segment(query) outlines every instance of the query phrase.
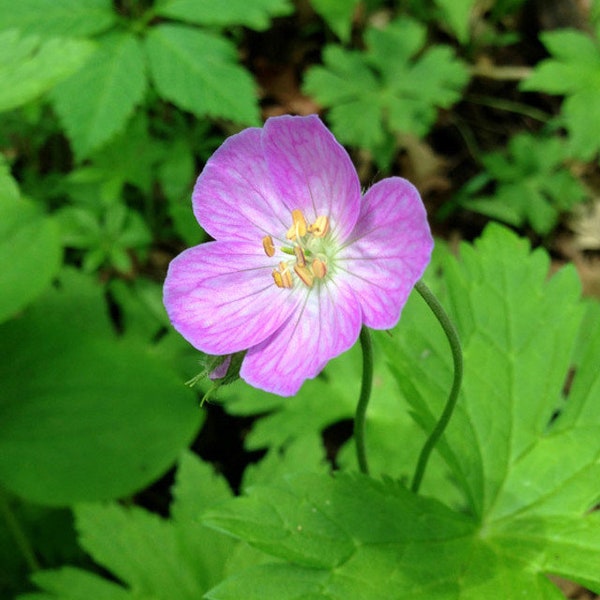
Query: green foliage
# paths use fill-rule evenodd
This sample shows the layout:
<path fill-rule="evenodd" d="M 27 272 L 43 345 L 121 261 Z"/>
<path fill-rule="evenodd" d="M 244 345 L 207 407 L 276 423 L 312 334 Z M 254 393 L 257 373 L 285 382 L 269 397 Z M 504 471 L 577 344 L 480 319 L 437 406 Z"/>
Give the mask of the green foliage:
<path fill-rule="evenodd" d="M 118 18 L 113 9 L 111 0 L 20 0 L 16 3 L 11 0 L 0 0 L 0 12 L 2 29 L 16 28 L 27 34 L 36 34 L 47 37 L 80 37 L 94 35 L 106 30 L 115 24 Z"/>
<path fill-rule="evenodd" d="M 561 119 L 570 135 L 570 150 L 573 156 L 586 160 L 590 159 L 600 150 L 600 47 L 597 39 L 579 31 L 567 30 L 548 32 L 541 34 L 541 40 L 553 57 L 541 62 L 535 69 L 532 75 L 522 83 L 521 89 L 525 91 L 540 91 L 552 94 L 560 94 L 566 96 L 561 111 Z"/>
<path fill-rule="evenodd" d="M 239 499 L 208 465 L 183 450 L 195 439 L 206 411 L 197 407 L 209 383 L 195 393 L 184 385 L 206 362 L 171 326 L 162 304 L 162 279 L 173 254 L 206 238 L 190 210 L 190 193 L 199 170 L 226 135 L 282 110 L 312 111 L 318 101 L 340 141 L 352 145 L 364 185 L 392 166 L 438 200 L 452 197 L 464 207 L 517 227 L 528 226 L 549 241 L 559 219 L 585 197 L 577 172 L 594 188 L 597 165 L 572 160 L 595 160 L 600 136 L 600 58 L 597 39 L 575 30 L 541 34 L 552 57 L 538 64 L 520 89 L 539 93 L 525 96 L 501 78 L 528 59 L 505 42 L 527 34 L 513 24 L 523 0 L 475 1 L 310 0 L 310 5 L 284 0 L 0 0 L 0 352 L 0 594 L 25 600 L 303 598 L 464 600 L 563 597 L 547 576 L 560 575 L 600 593 L 600 524 L 598 515 L 600 467 L 600 306 L 580 299 L 576 273 L 569 267 L 548 278 L 549 256 L 495 224 L 455 259 L 439 239 L 426 279 L 446 305 L 463 339 L 466 370 L 458 408 L 427 469 L 420 497 L 407 491 L 421 445 L 442 411 L 452 377 L 448 343 L 420 296 L 412 294 L 394 331 L 374 333 L 375 378 L 365 431 L 371 478 L 357 474 L 351 427 L 362 376 L 359 346 L 332 361 L 320 376 L 306 383 L 296 397 L 284 399 L 236 383 L 217 389 L 213 399 L 244 424 L 243 443 L 254 461 L 240 474 Z M 534 102 L 556 116 L 550 127 L 565 126 L 569 139 L 517 133 L 544 119 Z M 165 474 L 180 457 L 168 518 L 138 506 L 168 506 Z M 477 78 L 465 96 L 470 71 L 449 46 L 438 42 L 449 33 L 472 61 Z M 473 173 L 483 164 L 483 171 L 454 196 L 454 174 Z M 321 49 L 324 65 L 307 68 L 303 98 L 296 80 Z M 590 6 L 590 30 L 598 25 L 600 1 Z M 506 141 L 506 150 L 479 156 L 477 146 L 497 147 Z M 237 446 L 216 459 L 239 459 Z M 492 44 L 505 43 L 502 57 L 494 56 Z M 543 93 L 565 95 L 562 107 Z M 334 34 L 340 43 L 321 47 Z M 500 114 L 512 110 L 509 127 Z"/>
<path fill-rule="evenodd" d="M 0 322 L 4 321 L 24 308 L 44 291 L 58 272 L 62 259 L 62 255 L 56 223 L 51 218 L 44 216 L 32 202 L 19 197 L 19 193 L 4 166 L 0 163 L 0 248 L 0 260 L 3 266 L 0 272 Z"/>
<path fill-rule="evenodd" d="M 216 10 L 213 2 L 165 1 L 148 10 L 137 21 L 118 18 L 109 0 L 72 1 L 26 0 L 15 9 L 14 3 L 0 0 L 0 54 L 7 66 L 0 67 L 0 80 L 3 91 L 0 95 L 0 111 L 24 104 L 56 86 L 49 97 L 72 146 L 76 160 L 83 161 L 124 130 L 132 115 L 148 98 L 149 83 L 146 68 L 161 99 L 200 117 L 225 118 L 241 124 L 254 125 L 259 124 L 256 87 L 248 71 L 239 65 L 236 45 L 223 35 L 191 25 L 161 23 L 150 26 L 149 22 L 158 15 L 205 27 L 243 25 L 264 30 L 272 16 L 288 14 L 292 6 L 285 0 L 264 0 L 249 10 L 248 2 L 232 2 Z M 92 52 L 93 45 L 81 36 L 96 36 L 97 49 Z"/>
<path fill-rule="evenodd" d="M 68 206 L 60 210 L 56 215 L 61 227 L 62 242 L 64 246 L 84 251 L 82 265 L 84 272 L 92 272 L 107 265 L 123 273 L 131 272 L 133 265 L 129 250 L 146 249 L 151 241 L 151 237 L 144 220 L 138 214 L 117 202 L 107 207 L 101 215 L 85 207 Z"/>
<path fill-rule="evenodd" d="M 155 9 L 156 13 L 163 16 L 199 25 L 218 27 L 225 27 L 237 25 L 243 25 L 256 30 L 264 30 L 269 26 L 271 18 L 291 14 L 293 7 L 289 0 L 254 0 L 250 3 L 246 0 L 229 0 L 225 3 L 216 3 L 212 0 L 160 0 Z"/>
<path fill-rule="evenodd" d="M 470 22 L 471 12 L 476 0 L 434 0 L 441 11 L 444 18 L 443 21 L 455 34 L 460 43 L 464 44 L 468 41 L 470 33 Z"/>
<path fill-rule="evenodd" d="M 236 52 L 235 46 L 226 40 L 213 34 L 181 25 L 158 25 L 150 30 L 146 40 L 146 48 L 150 69 L 156 88 L 162 97 L 199 116 L 225 117 L 238 122 L 254 125 L 258 125 L 258 113 L 254 97 L 254 84 L 249 74 L 243 69 L 235 64 Z"/>
<path fill-rule="evenodd" d="M 579 287 L 574 269 L 565 269 L 546 282 L 549 260 L 542 250 L 530 254 L 527 244 L 502 228 L 491 226 L 473 248 L 464 244 L 460 262 L 447 258 L 444 283 L 452 315 L 459 327 L 464 347 L 466 372 L 459 408 L 438 450 L 468 502 L 457 512 L 437 500 L 414 496 L 398 483 L 377 481 L 356 475 L 292 475 L 247 489 L 247 495 L 209 512 L 208 524 L 235 535 L 268 554 L 286 562 L 257 566 L 231 577 L 208 594 L 214 600 L 303 597 L 353 599 L 385 598 L 393 588 L 397 597 L 424 598 L 513 598 L 517 590 L 529 598 L 560 598 L 560 593 L 543 575 L 556 574 L 600 590 L 596 566 L 600 560 L 600 524 L 597 513 L 588 512 L 600 499 L 596 484 L 600 471 L 600 410 L 595 400 L 600 392 L 600 310 L 597 304 L 590 307 L 594 330 L 581 329 L 584 307 L 578 300 Z M 415 420 L 425 430 L 430 430 L 439 414 L 450 375 L 450 361 L 444 339 L 413 316 L 413 301 L 391 339 L 380 336 L 400 390 L 410 403 Z M 561 392 L 574 357 L 578 370 L 566 402 Z"/>
<path fill-rule="evenodd" d="M 335 34 L 345 43 L 349 41 L 352 27 L 352 18 L 357 7 L 359 0 L 348 0 L 341 2 L 338 0 L 311 0 L 311 4 L 316 13 L 320 15 Z"/>
<path fill-rule="evenodd" d="M 397 135 L 402 134 L 426 135 L 435 121 L 438 108 L 448 108 L 459 99 L 461 90 L 468 80 L 469 76 L 465 66 L 457 60 L 449 47 L 441 45 L 425 48 L 426 30 L 420 23 L 401 17 L 387 25 L 386 29 L 368 28 L 365 34 L 366 52 L 345 50 L 337 45 L 326 46 L 323 52 L 324 65 L 311 68 L 306 75 L 304 90 L 329 110 L 328 116 L 335 134 L 341 141 L 372 150 L 380 167 L 387 167 L 397 144 Z"/>
<path fill-rule="evenodd" d="M 52 101 L 56 111 L 72 143 L 74 152 L 78 158 L 86 157 L 94 150 L 109 140 L 112 136 L 123 128 L 137 105 L 141 102 L 145 92 L 144 58 L 139 41 L 131 33 L 106 36 L 86 66 L 57 86 L 52 93 Z"/>
<path fill-rule="evenodd" d="M 119 497 L 143 488 L 166 470 L 197 430 L 201 415 L 192 395 L 164 365 L 133 340 L 117 340 L 109 322 L 101 288 L 82 275 L 66 272 L 61 279 L 61 289 L 53 289 L 19 317 L 1 325 L 0 351 L 11 359 L 0 364 L 0 378 L 3 382 L 3 395 L 0 404 L 0 419 L 3 424 L 0 440 L 0 481 L 4 487 L 34 502 L 51 505 L 68 505 L 76 502 Z"/>
<path fill-rule="evenodd" d="M 540 235 L 548 234 L 556 227 L 560 215 L 585 199 L 587 194 L 580 181 L 571 174 L 565 166 L 568 150 L 560 138 L 536 137 L 526 134 L 519 134 L 509 139 L 507 152 L 494 152 L 480 157 L 486 171 L 471 180 L 459 194 L 460 204 L 464 207 L 515 226 L 522 226 L 527 223 Z M 491 183 L 496 184 L 492 196 L 482 196 L 481 192 Z"/>
<path fill-rule="evenodd" d="M 55 38 L 45 41 L 34 35 L 25 36 L 17 30 L 0 31 L 0 112 L 12 109 L 31 101 L 50 89 L 56 84 L 80 68 L 93 51 L 93 45 L 85 41 Z"/>
<path fill-rule="evenodd" d="M 96 562 L 115 575 L 126 587 L 111 582 L 90 572 L 68 567 L 59 570 L 36 573 L 34 582 L 49 594 L 21 595 L 22 600 L 40 599 L 75 600 L 84 598 L 131 599 L 145 597 L 157 600 L 197 600 L 224 575 L 228 560 L 235 545 L 233 540 L 207 528 L 199 521 L 199 515 L 208 508 L 229 498 L 231 493 L 226 483 L 212 472 L 211 468 L 190 454 L 184 454 L 179 463 L 171 508 L 171 520 L 165 520 L 140 508 L 126 508 L 117 504 L 99 505 L 80 505 L 75 512 L 81 544 Z"/>

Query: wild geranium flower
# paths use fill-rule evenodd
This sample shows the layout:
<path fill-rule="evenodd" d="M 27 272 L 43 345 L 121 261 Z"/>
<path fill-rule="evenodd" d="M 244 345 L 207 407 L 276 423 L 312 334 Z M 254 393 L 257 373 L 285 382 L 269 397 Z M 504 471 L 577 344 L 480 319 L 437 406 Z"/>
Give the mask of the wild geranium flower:
<path fill-rule="evenodd" d="M 171 262 L 164 287 L 164 303 L 174 327 L 196 348 L 211 355 L 227 355 L 247 350 L 239 374 L 250 385 L 284 396 L 295 394 L 306 379 L 316 377 L 330 359 L 347 350 L 356 342 L 362 326 L 385 330 L 395 326 L 410 292 L 430 260 L 433 243 L 424 207 L 417 191 L 406 179 L 391 177 L 374 184 L 361 198 L 359 178 L 348 154 L 316 116 L 302 117 L 282 116 L 268 119 L 263 128 L 249 128 L 227 139 L 208 161 L 193 190 L 193 211 L 199 223 L 215 240 L 186 250 Z"/>

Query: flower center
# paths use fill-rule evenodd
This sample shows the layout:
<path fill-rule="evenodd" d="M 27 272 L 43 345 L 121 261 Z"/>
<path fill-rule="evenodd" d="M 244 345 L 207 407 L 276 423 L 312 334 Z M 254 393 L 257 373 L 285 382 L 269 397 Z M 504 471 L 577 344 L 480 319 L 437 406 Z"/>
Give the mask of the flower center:
<path fill-rule="evenodd" d="M 273 269 L 272 276 L 277 287 L 284 288 L 290 288 L 294 286 L 294 273 L 307 287 L 311 288 L 316 280 L 323 280 L 328 274 L 328 258 L 327 254 L 329 226 L 329 218 L 324 215 L 317 217 L 313 224 L 308 224 L 301 210 L 296 209 L 292 211 L 292 224 L 285 236 L 290 245 L 281 247 L 282 252 L 294 258 L 280 262 L 277 269 Z M 272 257 L 275 253 L 273 238 L 269 234 L 262 239 L 263 248 L 267 256 Z"/>

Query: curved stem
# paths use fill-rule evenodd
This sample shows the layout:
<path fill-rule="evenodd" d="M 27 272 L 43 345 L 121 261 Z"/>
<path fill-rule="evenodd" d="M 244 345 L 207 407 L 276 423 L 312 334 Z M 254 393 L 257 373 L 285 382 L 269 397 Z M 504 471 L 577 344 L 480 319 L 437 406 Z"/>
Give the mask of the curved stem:
<path fill-rule="evenodd" d="M 369 473 L 365 444 L 365 422 L 366 412 L 370 397 L 372 387 L 373 371 L 373 358 L 371 337 L 368 329 L 363 327 L 360 334 L 360 340 L 363 357 L 363 366 L 361 390 L 354 420 L 354 434 L 358 464 L 361 472 L 365 474 Z"/>
<path fill-rule="evenodd" d="M 454 380 L 443 412 L 439 420 L 427 439 L 420 453 L 411 486 L 411 491 L 417 493 L 420 487 L 425 470 L 432 451 L 446 428 L 456 405 L 462 380 L 463 368 L 463 360 L 460 342 L 456 329 L 440 303 L 422 280 L 417 283 L 415 287 L 432 311 L 442 327 L 450 345 L 454 366 Z"/>

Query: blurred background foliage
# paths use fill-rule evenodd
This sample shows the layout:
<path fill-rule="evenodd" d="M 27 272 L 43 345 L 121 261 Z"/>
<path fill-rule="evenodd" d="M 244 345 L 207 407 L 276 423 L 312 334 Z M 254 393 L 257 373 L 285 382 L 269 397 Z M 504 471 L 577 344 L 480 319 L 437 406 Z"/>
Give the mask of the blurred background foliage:
<path fill-rule="evenodd" d="M 600 169 L 600 1 L 594 0 L 241 0 L 0 0 L 0 334 L 2 395 L 0 405 L 0 593 L 4 598 L 28 588 L 28 571 L 83 559 L 76 546 L 70 506 L 81 502 L 125 498 L 162 511 L 169 504 L 163 493 L 180 452 L 191 444 L 208 459 L 221 449 L 221 467 L 234 485 L 239 482 L 244 417 L 229 420 L 219 407 L 197 411 L 199 393 L 180 384 L 200 371 L 197 355 L 170 327 L 161 302 L 161 285 L 169 260 L 183 248 L 207 239 L 191 215 L 190 190 L 206 159 L 225 137 L 274 115 L 319 113 L 341 142 L 348 147 L 365 187 L 387 174 L 405 175 L 421 189 L 436 234 L 450 242 L 477 237 L 489 220 L 500 221 L 549 251 L 557 263 L 572 261 L 578 267 L 586 293 L 600 294 Z M 221 422 L 234 425 L 233 441 L 214 440 Z M 207 413 L 210 423 L 198 437 Z"/>

